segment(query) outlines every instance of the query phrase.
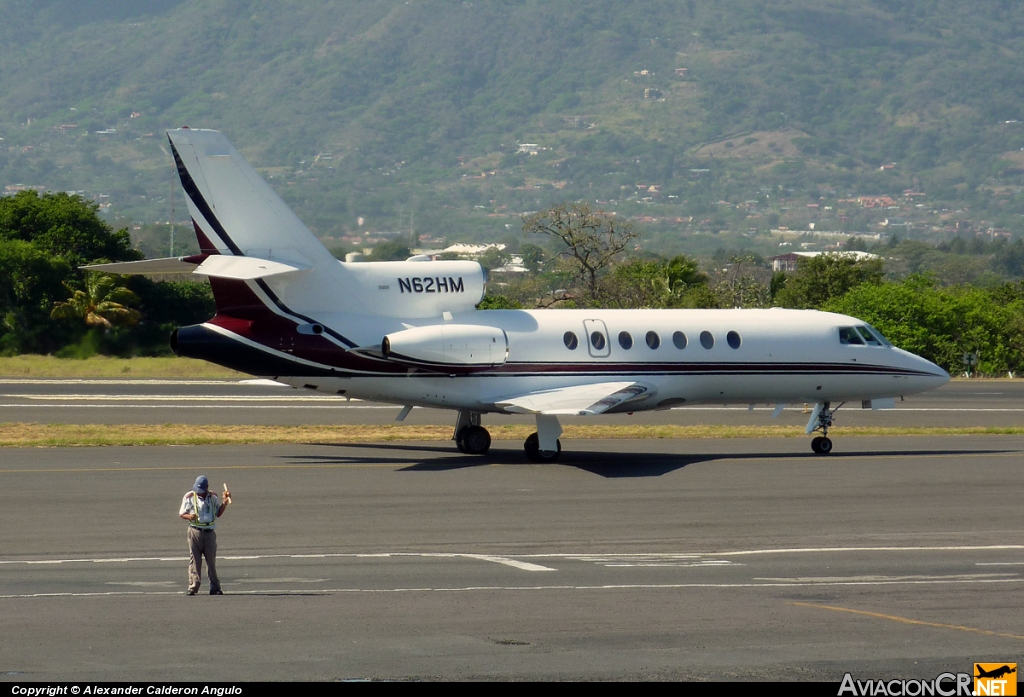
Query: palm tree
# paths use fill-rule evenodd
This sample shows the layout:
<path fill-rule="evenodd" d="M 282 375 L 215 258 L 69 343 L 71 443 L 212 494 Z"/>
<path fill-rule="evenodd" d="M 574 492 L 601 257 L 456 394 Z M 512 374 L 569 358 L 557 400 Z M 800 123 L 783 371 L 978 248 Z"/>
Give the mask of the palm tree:
<path fill-rule="evenodd" d="M 109 329 L 115 325 L 130 326 L 138 323 L 142 315 L 138 311 L 128 306 L 138 304 L 138 297 L 130 290 L 122 286 L 118 286 L 112 275 L 93 273 L 86 276 L 84 290 L 74 289 L 65 282 L 65 286 L 72 294 L 68 301 L 56 302 L 51 314 L 51 319 L 83 319 L 88 326 Z"/>

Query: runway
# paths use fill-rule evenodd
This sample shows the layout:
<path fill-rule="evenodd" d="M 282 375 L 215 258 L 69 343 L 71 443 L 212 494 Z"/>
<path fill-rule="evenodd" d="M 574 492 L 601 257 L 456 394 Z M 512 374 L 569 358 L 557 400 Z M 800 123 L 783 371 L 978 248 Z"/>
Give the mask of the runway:
<path fill-rule="evenodd" d="M 513 680 L 668 679 L 821 680 L 934 677 L 942 671 L 970 671 L 974 661 L 1018 661 L 1024 650 L 1024 537 L 1021 522 L 1023 436 L 850 438 L 829 458 L 816 457 L 789 439 L 568 441 L 560 464 L 526 464 L 518 442 L 498 441 L 486 460 L 457 455 L 447 443 L 344 445 L 5 449 L 0 454 L 4 547 L 0 560 L 0 675 L 6 680 L 219 680 L 448 679 Z M 185 597 L 184 523 L 175 516 L 181 497 L 200 470 L 218 486 L 227 481 L 236 501 L 219 523 L 221 580 L 227 596 Z"/>
<path fill-rule="evenodd" d="M 213 423 L 229 425 L 378 424 L 394 422 L 402 406 L 359 401 L 284 386 L 265 380 L 226 381 L 120 380 L 61 380 L 0 378 L 0 422 L 120 424 Z M 1024 424 L 1024 380 L 957 380 L 933 392 L 908 396 L 893 410 L 862 410 L 860 403 L 843 406 L 837 414 L 836 425 L 867 426 L 1018 426 Z M 564 419 L 564 423 L 643 424 L 726 424 L 730 425 L 805 424 L 808 417 L 803 404 L 790 405 L 776 421 L 770 418 L 775 405 L 759 404 L 751 412 L 746 405 L 717 405 L 685 406 L 664 411 Z M 404 422 L 410 424 L 454 424 L 452 411 L 415 408 Z M 485 424 L 532 423 L 530 416 L 485 416 Z"/>

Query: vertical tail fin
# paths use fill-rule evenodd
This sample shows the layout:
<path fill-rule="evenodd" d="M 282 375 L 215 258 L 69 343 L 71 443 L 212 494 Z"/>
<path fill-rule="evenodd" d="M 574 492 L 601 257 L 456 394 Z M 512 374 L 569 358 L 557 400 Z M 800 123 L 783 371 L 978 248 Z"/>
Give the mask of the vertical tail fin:
<path fill-rule="evenodd" d="M 301 318 L 303 313 L 337 309 L 328 305 L 327 297 L 345 297 L 343 287 L 351 284 L 339 263 L 219 131 L 182 128 L 167 133 L 201 251 L 206 254 L 249 256 L 292 264 L 309 269 L 289 278 L 243 281 L 211 279 L 218 310 L 251 306 L 254 302 L 274 306 L 275 311 Z"/>

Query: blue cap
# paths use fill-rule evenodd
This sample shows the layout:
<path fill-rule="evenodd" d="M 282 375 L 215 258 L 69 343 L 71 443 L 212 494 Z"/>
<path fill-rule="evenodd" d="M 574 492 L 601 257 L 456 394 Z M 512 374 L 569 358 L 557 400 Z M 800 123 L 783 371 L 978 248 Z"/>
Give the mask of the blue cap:
<path fill-rule="evenodd" d="M 206 493 L 209 487 L 209 483 L 207 477 L 201 474 L 195 481 L 193 487 L 193 491 L 197 493 Z"/>

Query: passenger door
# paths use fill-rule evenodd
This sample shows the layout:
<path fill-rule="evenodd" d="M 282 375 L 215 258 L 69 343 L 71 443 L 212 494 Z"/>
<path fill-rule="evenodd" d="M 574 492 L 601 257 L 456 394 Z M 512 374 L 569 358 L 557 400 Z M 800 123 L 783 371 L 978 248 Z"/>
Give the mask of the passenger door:
<path fill-rule="evenodd" d="M 611 349 L 610 340 L 605 323 L 601 320 L 593 319 L 583 320 L 589 354 L 593 357 L 609 357 Z"/>

